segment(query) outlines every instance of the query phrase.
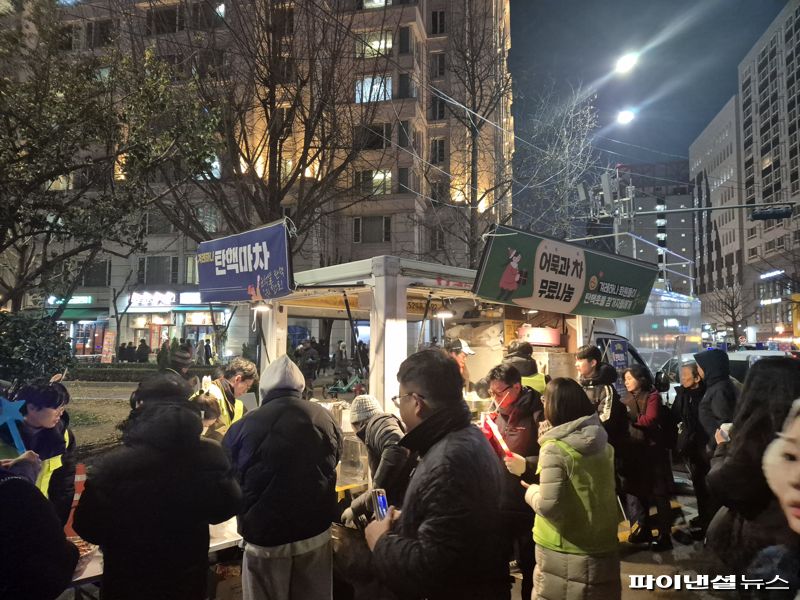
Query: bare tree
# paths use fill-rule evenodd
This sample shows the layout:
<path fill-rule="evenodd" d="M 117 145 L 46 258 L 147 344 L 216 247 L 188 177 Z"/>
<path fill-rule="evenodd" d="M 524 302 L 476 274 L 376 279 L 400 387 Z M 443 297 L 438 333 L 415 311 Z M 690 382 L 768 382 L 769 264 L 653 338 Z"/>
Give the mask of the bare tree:
<path fill-rule="evenodd" d="M 733 332 L 733 343 L 738 345 L 738 338 L 742 333 L 744 325 L 748 319 L 755 315 L 758 307 L 754 295 L 739 283 L 735 283 L 731 286 L 719 287 L 708 294 L 709 308 L 705 311 L 715 322 L 719 326 L 729 329 Z"/>
<path fill-rule="evenodd" d="M 241 232 L 289 215 L 297 233 L 292 242 L 295 253 L 320 255 L 329 218 L 354 204 L 384 192 L 382 182 L 367 173 L 378 173 L 384 155 L 391 144 L 391 130 L 375 124 L 380 100 L 388 100 L 398 91 L 390 89 L 390 53 L 397 26 L 390 10 L 369 11 L 370 32 L 380 32 L 378 39 L 363 30 L 357 11 L 322 0 L 299 0 L 295 2 L 229 2 L 222 5 L 207 0 L 199 3 L 183 0 L 179 5 L 184 25 L 155 1 L 139 14 L 129 17 L 128 31 L 136 49 L 153 46 L 157 54 L 176 64 L 179 78 L 195 81 L 199 102 L 216 117 L 216 152 L 203 165 L 176 154 L 170 164 L 165 164 L 152 188 L 155 204 L 181 233 L 198 242 L 218 236 L 220 232 Z M 176 33 L 170 37 L 154 34 L 166 31 Z M 124 15 L 127 4 L 117 8 Z"/>
<path fill-rule="evenodd" d="M 584 181 L 591 182 L 597 157 L 592 144 L 592 137 L 598 126 L 597 110 L 594 104 L 594 96 L 579 88 L 560 95 L 551 83 L 535 97 L 525 100 L 531 107 L 531 116 L 521 124 L 521 135 L 528 143 L 518 144 L 515 168 L 516 177 L 521 187 L 515 188 L 515 224 L 559 238 L 567 238 L 573 235 L 577 216 L 588 214 L 588 207 L 581 205 L 578 196 L 578 185 Z"/>
<path fill-rule="evenodd" d="M 136 282 L 130 282 L 134 275 L 134 270 L 130 269 L 120 288 L 112 287 L 112 306 L 116 327 L 118 333 L 122 331 L 121 326 L 122 320 L 127 313 L 131 306 L 133 301 L 133 292 L 136 286 Z M 127 292 L 128 298 L 125 307 L 120 310 L 119 305 L 119 299 Z M 118 343 L 121 343 L 121 339 L 118 339 Z"/>
<path fill-rule="evenodd" d="M 443 117 L 441 108 L 446 106 L 446 113 L 459 127 L 450 127 L 449 173 L 442 177 L 437 169 L 427 168 L 424 176 L 434 197 L 436 226 L 446 227 L 453 236 L 466 247 L 467 262 L 472 269 L 477 267 L 481 249 L 481 236 L 491 223 L 506 216 L 505 206 L 509 205 L 512 184 L 508 134 L 513 81 L 505 63 L 509 46 L 507 14 L 498 14 L 496 3 L 485 0 L 465 0 L 450 3 L 447 52 L 449 83 L 431 86 L 431 116 L 435 119 Z M 438 161 L 438 149 L 432 144 L 428 158 L 429 162 Z M 449 208 L 443 216 L 442 207 Z"/>

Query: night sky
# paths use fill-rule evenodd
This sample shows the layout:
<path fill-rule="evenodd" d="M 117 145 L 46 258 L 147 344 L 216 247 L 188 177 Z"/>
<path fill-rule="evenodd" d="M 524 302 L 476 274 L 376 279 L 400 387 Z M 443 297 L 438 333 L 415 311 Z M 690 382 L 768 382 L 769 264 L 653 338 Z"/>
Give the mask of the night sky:
<path fill-rule="evenodd" d="M 784 6 L 787 0 L 511 0 L 511 49 L 509 64 L 515 83 L 515 119 L 526 118 L 525 96 L 551 78 L 559 88 L 597 81 L 612 70 L 616 59 L 627 51 L 654 46 L 640 57 L 639 63 L 629 75 L 609 78 L 598 90 L 597 104 L 604 136 L 664 153 L 660 154 L 613 142 L 607 139 L 598 139 L 595 145 L 619 154 L 602 153 L 604 163 L 661 162 L 687 156 L 690 144 L 736 91 L 738 64 Z M 628 106 L 641 107 L 635 121 L 625 127 L 614 124 L 617 111 Z"/>

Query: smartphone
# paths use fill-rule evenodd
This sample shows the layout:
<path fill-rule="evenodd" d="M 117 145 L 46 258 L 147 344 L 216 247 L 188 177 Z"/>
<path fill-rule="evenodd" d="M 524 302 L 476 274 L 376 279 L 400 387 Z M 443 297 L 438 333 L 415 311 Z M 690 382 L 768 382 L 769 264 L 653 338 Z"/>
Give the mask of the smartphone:
<path fill-rule="evenodd" d="M 384 489 L 379 488 L 372 490 L 371 494 L 373 509 L 376 520 L 382 520 L 386 517 L 388 510 L 388 503 Z"/>

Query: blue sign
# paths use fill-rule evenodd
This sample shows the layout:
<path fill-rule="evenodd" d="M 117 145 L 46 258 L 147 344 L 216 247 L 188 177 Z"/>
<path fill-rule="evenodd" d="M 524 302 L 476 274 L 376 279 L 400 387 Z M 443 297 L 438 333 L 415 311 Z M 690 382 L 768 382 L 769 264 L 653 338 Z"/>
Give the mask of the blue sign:
<path fill-rule="evenodd" d="M 608 363 L 612 365 L 618 373 L 618 377 L 614 384 L 620 396 L 624 396 L 627 390 L 624 385 L 623 373 L 630 365 L 628 347 L 628 342 L 624 340 L 620 340 L 604 338 L 597 338 L 598 345 L 606 347 L 605 356 Z"/>
<path fill-rule="evenodd" d="M 293 291 L 293 275 L 288 247 L 288 233 L 284 220 L 250 231 L 200 243 L 197 252 L 197 262 L 202 302 L 258 301 L 286 296 Z"/>

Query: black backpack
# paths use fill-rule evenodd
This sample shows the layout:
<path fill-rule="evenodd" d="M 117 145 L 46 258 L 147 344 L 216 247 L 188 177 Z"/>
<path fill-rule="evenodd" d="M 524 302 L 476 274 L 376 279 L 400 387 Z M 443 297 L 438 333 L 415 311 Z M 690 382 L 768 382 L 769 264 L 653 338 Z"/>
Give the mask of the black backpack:
<path fill-rule="evenodd" d="M 679 433 L 678 421 L 673 414 L 669 407 L 663 401 L 659 401 L 659 415 L 658 420 L 662 441 L 667 448 L 671 450 L 675 450 L 678 441 Z"/>

